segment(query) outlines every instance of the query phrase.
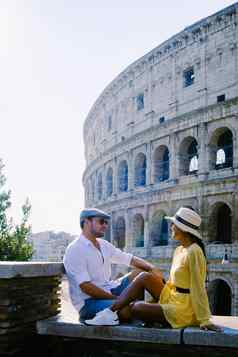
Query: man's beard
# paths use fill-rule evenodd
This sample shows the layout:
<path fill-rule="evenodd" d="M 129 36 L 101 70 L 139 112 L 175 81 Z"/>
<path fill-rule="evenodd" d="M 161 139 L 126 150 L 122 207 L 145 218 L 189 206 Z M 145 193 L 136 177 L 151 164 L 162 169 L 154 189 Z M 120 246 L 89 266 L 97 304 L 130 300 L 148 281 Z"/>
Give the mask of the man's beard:
<path fill-rule="evenodd" d="M 100 232 L 92 230 L 91 233 L 93 235 L 97 238 L 103 237 L 105 233 L 104 232 Z"/>

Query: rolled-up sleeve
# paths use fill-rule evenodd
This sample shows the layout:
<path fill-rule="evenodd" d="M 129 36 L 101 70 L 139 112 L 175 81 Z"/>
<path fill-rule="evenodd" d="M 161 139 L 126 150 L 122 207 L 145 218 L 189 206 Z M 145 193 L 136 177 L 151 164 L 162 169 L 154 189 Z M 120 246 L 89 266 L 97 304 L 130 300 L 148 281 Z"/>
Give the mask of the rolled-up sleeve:
<path fill-rule="evenodd" d="M 86 259 L 84 255 L 80 255 L 80 258 L 77 251 L 69 250 L 68 250 L 65 255 L 63 263 L 66 271 L 67 275 L 69 275 L 76 281 L 78 285 L 82 284 L 84 282 L 89 282 L 91 279 L 87 269 L 87 264 Z"/>
<path fill-rule="evenodd" d="M 111 262 L 115 264 L 120 264 L 128 266 L 130 266 L 133 255 L 129 253 L 124 252 L 118 248 L 117 248 L 108 242 L 108 247 L 110 250 L 110 252 Z"/>

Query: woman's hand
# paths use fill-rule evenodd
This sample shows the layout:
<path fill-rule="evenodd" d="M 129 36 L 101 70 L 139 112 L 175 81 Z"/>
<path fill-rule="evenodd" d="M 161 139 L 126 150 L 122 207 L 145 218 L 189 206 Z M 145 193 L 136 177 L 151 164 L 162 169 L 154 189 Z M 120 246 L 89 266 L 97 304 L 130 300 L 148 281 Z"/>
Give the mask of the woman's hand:
<path fill-rule="evenodd" d="M 222 332 L 223 330 L 221 327 L 211 323 L 210 324 L 204 325 L 200 327 L 202 330 L 209 331 L 207 330 L 218 332 Z"/>

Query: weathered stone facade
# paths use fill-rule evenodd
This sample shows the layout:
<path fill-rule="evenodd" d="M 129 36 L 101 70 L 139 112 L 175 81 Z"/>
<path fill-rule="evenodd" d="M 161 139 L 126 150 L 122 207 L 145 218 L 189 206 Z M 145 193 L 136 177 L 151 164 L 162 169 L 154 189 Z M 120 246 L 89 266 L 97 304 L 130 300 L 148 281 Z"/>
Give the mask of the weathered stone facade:
<path fill-rule="evenodd" d="M 171 240 L 167 223 L 164 219 L 164 215 L 173 215 L 181 205 L 190 205 L 200 213 L 203 219 L 202 232 L 207 248 L 209 267 L 209 282 L 208 287 L 213 313 L 222 315 L 238 315 L 238 132 L 238 2 L 227 8 L 186 28 L 129 66 L 107 86 L 90 111 L 84 125 L 84 136 L 87 167 L 84 174 L 85 198 L 86 206 L 96 206 L 111 213 L 112 223 L 107 237 L 120 247 L 156 262 L 167 275 L 169 268 L 174 244 Z M 225 252 L 229 262 L 221 265 Z"/>

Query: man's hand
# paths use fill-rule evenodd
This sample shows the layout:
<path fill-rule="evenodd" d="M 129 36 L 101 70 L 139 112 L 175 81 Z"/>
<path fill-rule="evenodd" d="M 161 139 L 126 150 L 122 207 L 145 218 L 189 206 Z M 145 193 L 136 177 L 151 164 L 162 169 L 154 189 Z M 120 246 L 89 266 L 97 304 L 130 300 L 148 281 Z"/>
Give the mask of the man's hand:
<path fill-rule="evenodd" d="M 131 261 L 131 265 L 136 268 L 153 274 L 157 274 L 155 275 L 158 276 L 162 279 L 163 279 L 163 275 L 161 271 L 153 264 L 141 258 L 134 256 L 133 257 Z"/>
<path fill-rule="evenodd" d="M 81 290 L 86 294 L 93 298 L 98 299 L 115 299 L 116 297 L 110 292 L 108 292 L 98 287 L 94 284 L 90 282 L 83 282 L 80 286 Z"/>
<path fill-rule="evenodd" d="M 135 267 L 136 268 L 147 272 L 151 272 L 155 267 L 152 263 L 148 262 L 145 260 L 141 258 L 134 256 L 133 255 L 131 262 L 131 266 Z"/>

